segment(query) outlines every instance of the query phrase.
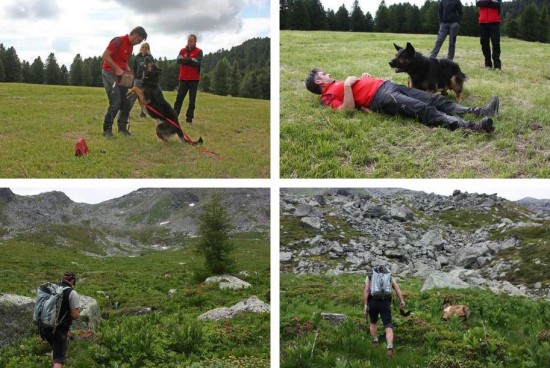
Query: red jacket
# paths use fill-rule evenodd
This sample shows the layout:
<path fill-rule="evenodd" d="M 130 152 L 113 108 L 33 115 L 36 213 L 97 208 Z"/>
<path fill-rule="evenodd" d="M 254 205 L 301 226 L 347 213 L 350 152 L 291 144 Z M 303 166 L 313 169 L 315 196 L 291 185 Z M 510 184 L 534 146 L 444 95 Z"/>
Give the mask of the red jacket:
<path fill-rule="evenodd" d="M 112 52 L 112 58 L 116 65 L 120 67 L 121 69 L 126 70 L 128 62 L 133 50 L 133 46 L 129 39 L 129 35 L 124 35 L 126 36 L 116 37 L 111 40 L 107 48 L 108 50 Z M 114 71 L 105 61 L 102 66 L 102 68 L 107 71 L 114 73 Z"/>
<path fill-rule="evenodd" d="M 202 61 L 203 55 L 202 50 L 196 47 L 191 50 L 186 47 L 181 49 L 177 59 L 177 63 L 180 64 L 179 80 L 200 80 L 200 66 Z M 194 57 L 197 61 L 191 61 Z"/>
<path fill-rule="evenodd" d="M 501 23 L 500 10 L 500 2 L 498 1 L 486 0 L 477 1 L 476 5 L 479 7 L 479 17 L 478 22 L 479 24 L 490 23 Z"/>

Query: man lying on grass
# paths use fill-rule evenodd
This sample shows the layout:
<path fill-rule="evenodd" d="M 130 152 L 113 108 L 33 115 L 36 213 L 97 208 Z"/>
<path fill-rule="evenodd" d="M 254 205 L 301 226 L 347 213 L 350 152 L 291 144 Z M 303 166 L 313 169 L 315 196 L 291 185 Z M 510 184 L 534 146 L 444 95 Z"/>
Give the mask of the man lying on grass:
<path fill-rule="evenodd" d="M 373 111 L 416 118 L 423 124 L 432 127 L 441 126 L 450 130 L 460 128 L 478 132 L 484 132 L 489 133 L 494 131 L 492 117 L 498 112 L 499 104 L 498 96 L 493 96 L 492 100 L 484 107 L 467 107 L 453 102 L 446 97 L 396 84 L 390 81 L 372 77 L 369 73 L 365 73 L 359 78 L 350 76 L 344 81 L 337 81 L 321 69 L 317 68 L 311 71 L 305 80 L 306 87 L 310 92 L 322 95 L 320 103 L 338 110 L 351 110 L 358 109 L 366 113 Z M 483 117 L 479 122 L 465 121 L 457 116 L 470 113 L 478 117 Z"/>

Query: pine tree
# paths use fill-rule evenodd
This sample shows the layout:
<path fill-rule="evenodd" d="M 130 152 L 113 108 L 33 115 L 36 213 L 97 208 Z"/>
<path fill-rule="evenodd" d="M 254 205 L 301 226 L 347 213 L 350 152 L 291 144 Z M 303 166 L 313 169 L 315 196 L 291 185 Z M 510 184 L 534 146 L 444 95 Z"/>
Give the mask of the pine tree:
<path fill-rule="evenodd" d="M 49 85 L 53 85 L 60 84 L 61 80 L 61 73 L 60 68 L 56 60 L 54 53 L 50 53 L 48 57 L 46 62 L 45 75 L 45 83 Z"/>
<path fill-rule="evenodd" d="M 22 82 L 21 63 L 14 47 L 10 47 L 4 52 L 2 52 L 3 56 L 4 69 L 5 75 L 5 82 Z"/>
<path fill-rule="evenodd" d="M 388 10 L 384 0 L 382 0 L 377 10 L 375 17 L 375 23 L 374 30 L 377 32 L 386 32 L 389 30 L 390 24 L 389 25 Z"/>
<path fill-rule="evenodd" d="M 0 57 L 0 82 L 4 82 L 5 80 L 5 70 L 3 60 L 1 56 Z"/>
<path fill-rule="evenodd" d="M 22 82 L 25 83 L 30 83 L 30 66 L 29 62 L 25 61 L 23 61 L 21 65 Z"/>
<path fill-rule="evenodd" d="M 230 240 L 229 233 L 231 229 L 231 222 L 227 211 L 221 202 L 221 196 L 218 192 L 212 196 L 209 202 L 204 205 L 203 212 L 199 218 L 199 241 L 196 247 L 196 251 L 205 257 L 205 265 L 208 272 L 215 274 L 219 274 L 228 273 L 234 269 L 234 259 L 230 258 L 234 247 Z"/>
<path fill-rule="evenodd" d="M 81 86 L 86 85 L 84 82 L 85 77 L 84 76 L 84 64 L 80 54 L 77 54 L 73 60 L 73 62 L 70 67 L 70 84 L 74 86 Z"/>
<path fill-rule="evenodd" d="M 230 78 L 229 94 L 234 97 L 240 96 L 239 95 L 239 89 L 242 78 L 241 74 L 239 70 L 238 61 L 234 61 L 231 73 Z"/>
<path fill-rule="evenodd" d="M 349 16 L 349 12 L 348 11 L 345 7 L 344 5 L 341 5 L 335 15 L 336 17 L 336 26 L 338 31 L 344 31 L 346 32 L 350 30 Z"/>
<path fill-rule="evenodd" d="M 231 67 L 227 59 L 224 56 L 218 63 L 216 67 L 213 72 L 212 79 L 212 92 L 218 95 L 227 96 L 230 90 L 229 86 L 231 70 Z"/>
<path fill-rule="evenodd" d="M 59 84 L 62 85 L 69 85 L 69 78 L 70 78 L 68 69 L 67 68 L 65 65 L 62 65 L 60 69 L 60 75 Z"/>
<path fill-rule="evenodd" d="M 29 83 L 38 84 L 44 84 L 44 79 L 45 81 L 44 74 L 44 64 L 39 55 L 33 62 L 30 68 L 30 79 Z"/>
<path fill-rule="evenodd" d="M 350 27 L 351 31 L 358 32 L 365 32 L 367 29 L 366 19 L 360 7 L 359 8 L 358 0 L 355 0 L 352 7 L 352 11 L 350 19 Z"/>
<path fill-rule="evenodd" d="M 537 39 L 539 42 L 546 43 L 549 41 L 550 23 L 550 21 L 548 12 L 548 8 L 544 4 L 539 20 L 539 30 Z"/>
<path fill-rule="evenodd" d="M 524 10 L 520 18 L 520 38 L 527 41 L 536 41 L 539 31 L 539 23 L 538 8 L 534 3 L 530 3 Z"/>
<path fill-rule="evenodd" d="M 307 4 L 309 20 L 310 24 L 309 30 L 323 30 L 327 29 L 327 19 L 326 12 L 323 7 L 320 0 L 306 0 Z"/>

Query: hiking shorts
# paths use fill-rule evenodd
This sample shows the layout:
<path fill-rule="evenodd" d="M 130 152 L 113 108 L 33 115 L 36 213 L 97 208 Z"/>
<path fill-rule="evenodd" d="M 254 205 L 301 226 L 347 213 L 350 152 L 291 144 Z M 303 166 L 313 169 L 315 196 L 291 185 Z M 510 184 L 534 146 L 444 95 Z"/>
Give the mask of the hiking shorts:
<path fill-rule="evenodd" d="M 68 349 L 68 332 L 61 329 L 57 329 L 54 334 L 53 329 L 44 328 L 40 328 L 40 336 L 48 342 L 52 346 L 53 354 L 53 363 L 65 364 L 66 356 Z"/>
<path fill-rule="evenodd" d="M 376 299 L 371 296 L 368 300 L 368 304 L 369 310 L 368 312 L 371 324 L 376 324 L 378 320 L 378 316 L 380 315 L 383 323 L 384 328 L 392 328 L 392 321 L 390 305 L 391 305 L 391 298 L 385 299 Z"/>

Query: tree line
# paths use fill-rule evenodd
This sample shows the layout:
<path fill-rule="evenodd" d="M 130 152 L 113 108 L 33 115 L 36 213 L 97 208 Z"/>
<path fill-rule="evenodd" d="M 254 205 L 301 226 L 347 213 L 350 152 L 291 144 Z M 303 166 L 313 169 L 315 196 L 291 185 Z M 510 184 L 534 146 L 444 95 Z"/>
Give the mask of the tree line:
<path fill-rule="evenodd" d="M 205 55 L 201 67 L 201 82 L 198 88 L 202 91 L 225 96 L 265 99 L 270 99 L 270 38 L 254 38 L 228 50 L 222 50 Z M 69 69 L 64 65 L 59 65 L 52 51 L 44 62 L 39 55 L 32 63 L 20 60 L 14 47 L 7 48 L 0 43 L 0 82 L 11 82 L 54 85 L 63 85 L 103 87 L 101 72 L 102 60 L 99 56 L 83 59 L 79 53 L 75 56 Z M 168 60 L 164 58 L 156 61 L 158 66 L 163 69 L 160 85 L 163 90 L 174 91 L 178 84 L 179 66 L 175 60 Z"/>
<path fill-rule="evenodd" d="M 437 0 L 426 0 L 421 7 L 407 3 L 393 4 L 389 6 L 382 0 L 375 14 L 368 12 L 364 13 L 356 0 L 349 11 L 343 3 L 336 11 L 331 9 L 325 10 L 320 0 L 280 0 L 280 26 L 282 30 L 321 30 L 338 31 L 419 34 L 436 34 L 439 28 L 438 13 L 439 4 Z M 502 3 L 501 14 L 502 23 L 501 30 L 504 35 L 528 41 L 550 42 L 550 18 L 548 12 L 548 0 L 515 0 Z M 474 2 L 468 3 L 463 2 L 463 16 L 459 31 L 459 35 L 479 37 L 478 10 Z"/>

